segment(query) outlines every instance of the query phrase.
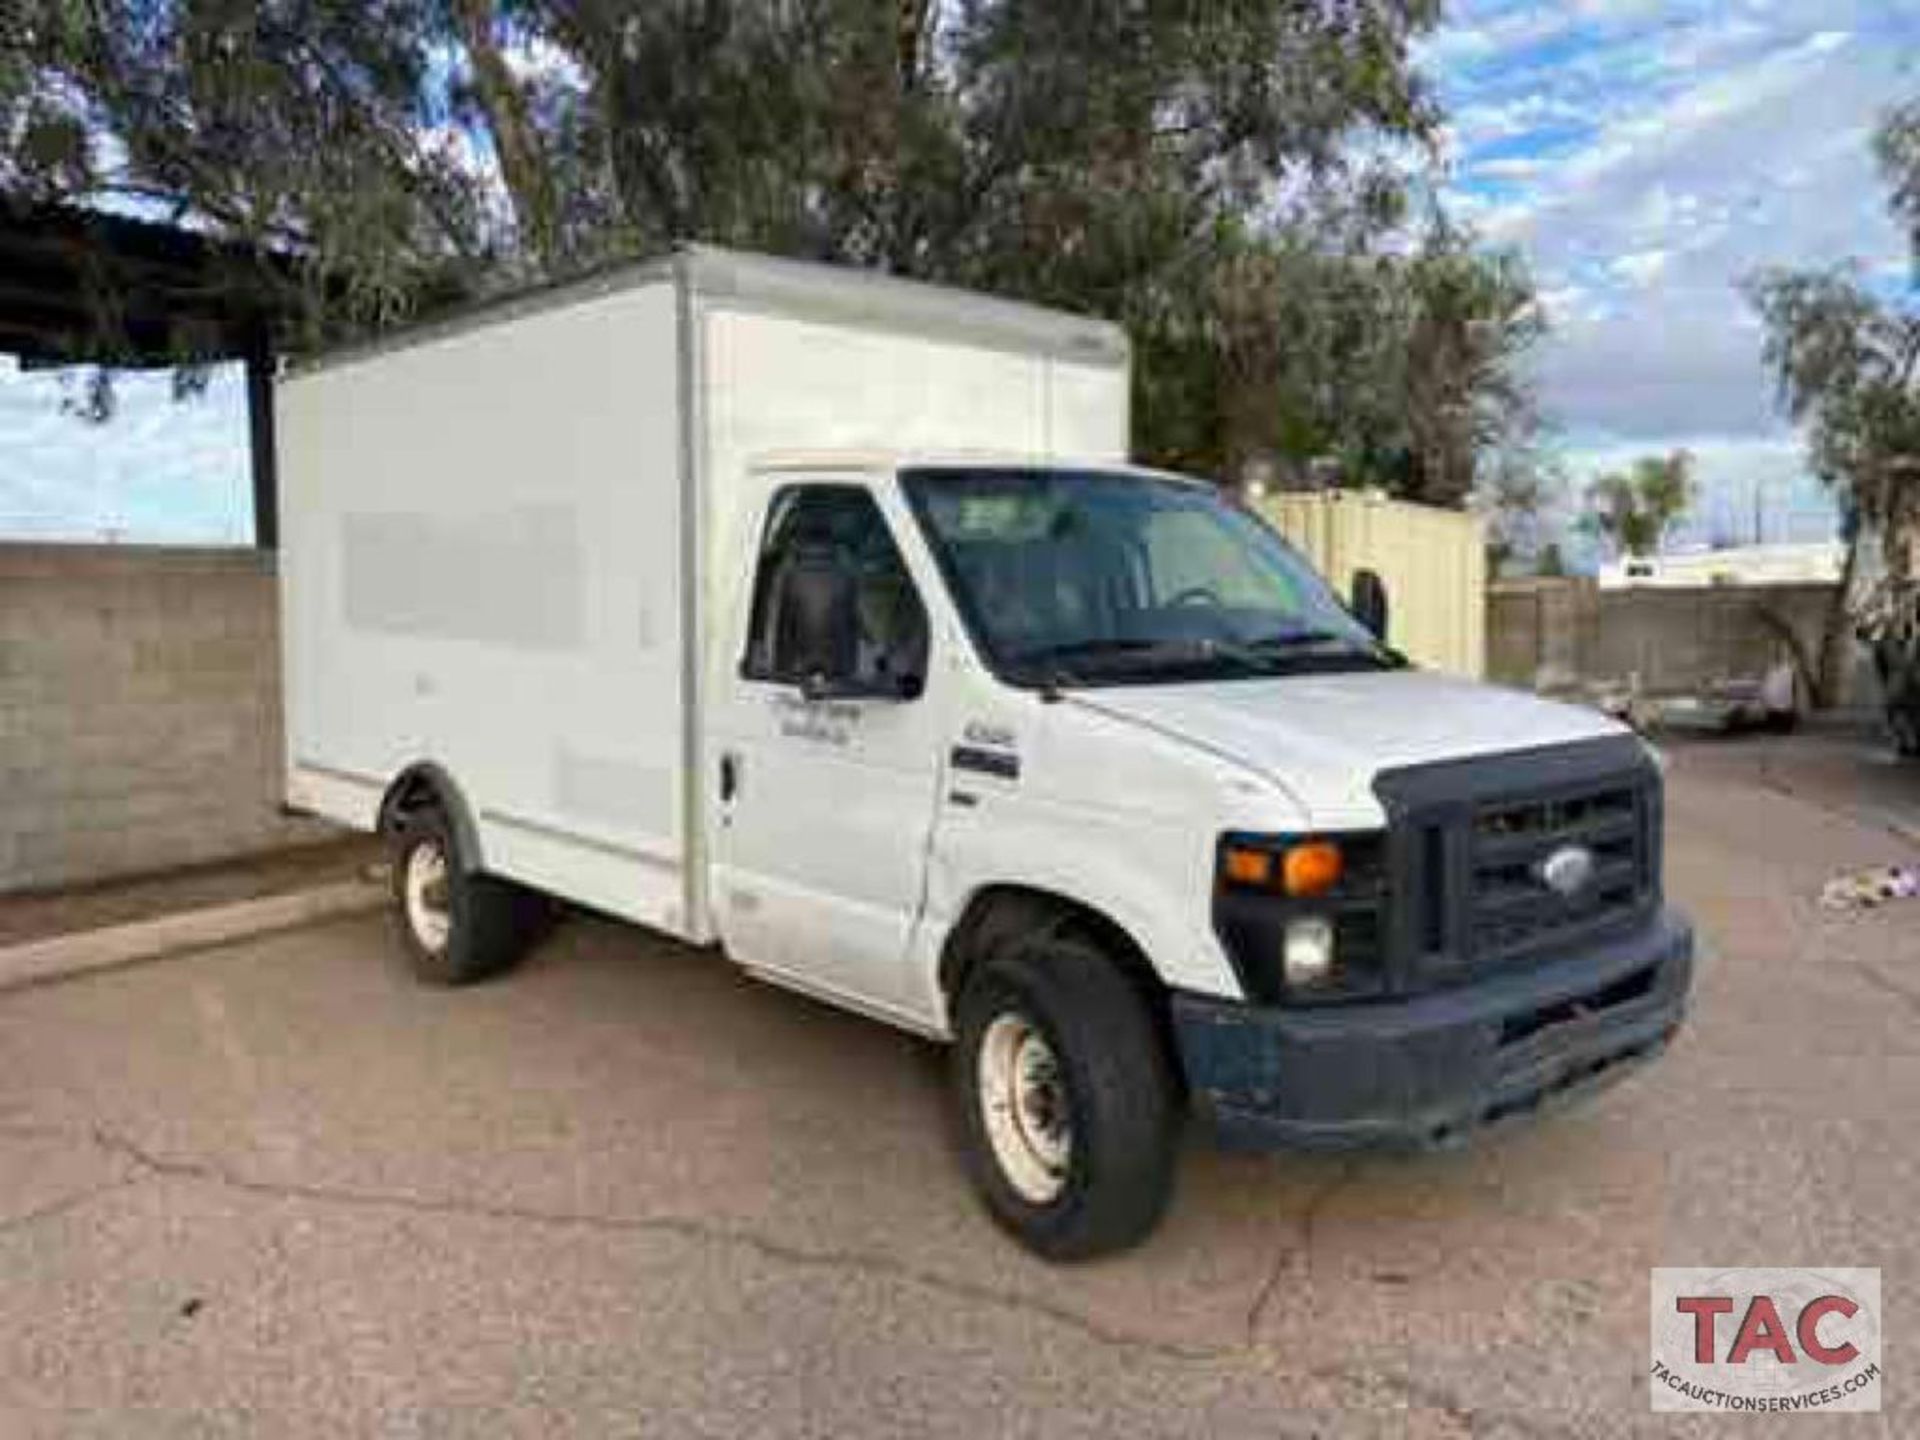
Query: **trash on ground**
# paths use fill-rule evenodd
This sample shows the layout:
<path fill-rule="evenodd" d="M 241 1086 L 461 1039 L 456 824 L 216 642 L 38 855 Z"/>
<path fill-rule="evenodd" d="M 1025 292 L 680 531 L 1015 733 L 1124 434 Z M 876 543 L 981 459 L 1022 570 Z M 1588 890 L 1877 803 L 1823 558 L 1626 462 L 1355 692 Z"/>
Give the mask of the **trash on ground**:
<path fill-rule="evenodd" d="M 1920 869 L 1901 865 L 1884 865 L 1838 875 L 1828 881 L 1821 892 L 1820 903 L 1824 908 L 1838 910 L 1872 908 L 1888 901 L 1920 897 Z"/>

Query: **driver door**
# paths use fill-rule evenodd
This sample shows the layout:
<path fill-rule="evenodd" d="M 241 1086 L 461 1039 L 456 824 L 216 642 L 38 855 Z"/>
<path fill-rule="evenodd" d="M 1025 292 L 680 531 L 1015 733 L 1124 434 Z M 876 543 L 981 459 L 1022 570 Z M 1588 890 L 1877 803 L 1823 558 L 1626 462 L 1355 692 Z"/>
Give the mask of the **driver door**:
<path fill-rule="evenodd" d="M 928 628 L 925 608 L 886 519 L 868 488 L 851 483 L 807 482 L 778 490 L 768 505 L 746 633 L 715 699 L 715 914 L 728 950 L 739 961 L 795 985 L 886 1013 L 917 1016 L 924 1003 L 907 977 L 907 948 L 922 902 L 926 856 L 936 808 L 940 745 L 926 689 Z"/>

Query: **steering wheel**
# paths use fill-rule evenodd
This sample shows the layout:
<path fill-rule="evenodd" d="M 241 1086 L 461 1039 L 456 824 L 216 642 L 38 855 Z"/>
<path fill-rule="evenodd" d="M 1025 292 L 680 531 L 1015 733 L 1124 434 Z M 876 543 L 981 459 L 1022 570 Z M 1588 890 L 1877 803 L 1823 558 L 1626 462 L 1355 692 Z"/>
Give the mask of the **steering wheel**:
<path fill-rule="evenodd" d="M 1210 587 L 1203 584 L 1188 587 L 1169 598 L 1165 603 L 1166 608 L 1176 608 L 1200 604 L 1204 604 L 1216 609 L 1223 608 L 1223 603 L 1219 595 Z"/>

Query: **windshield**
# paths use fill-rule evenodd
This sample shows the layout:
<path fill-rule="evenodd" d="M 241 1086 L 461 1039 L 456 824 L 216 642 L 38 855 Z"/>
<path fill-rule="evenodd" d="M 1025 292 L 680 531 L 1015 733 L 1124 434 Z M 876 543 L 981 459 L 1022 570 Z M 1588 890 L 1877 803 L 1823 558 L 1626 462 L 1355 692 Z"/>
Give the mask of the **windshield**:
<path fill-rule="evenodd" d="M 998 673 L 1016 684 L 1115 684 L 1263 675 L 1302 670 L 1385 668 L 1400 662 L 1354 619 L 1310 566 L 1265 524 L 1209 487 L 1137 473 L 1035 469 L 928 468 L 902 473 L 908 497 L 977 644 Z"/>

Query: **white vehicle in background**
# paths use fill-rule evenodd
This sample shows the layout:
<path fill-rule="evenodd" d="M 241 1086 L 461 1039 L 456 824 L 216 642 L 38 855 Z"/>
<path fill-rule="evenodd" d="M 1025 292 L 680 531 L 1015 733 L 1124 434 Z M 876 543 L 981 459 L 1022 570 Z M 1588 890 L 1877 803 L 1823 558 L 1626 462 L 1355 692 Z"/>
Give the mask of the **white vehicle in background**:
<path fill-rule="evenodd" d="M 1279 1145 L 1435 1144 L 1607 1079 L 1659 1051 L 1682 1021 L 1692 936 L 1661 899 L 1661 778 L 1640 741 L 1594 713 L 1410 669 L 1383 641 L 1384 594 L 1363 587 L 1353 614 L 1282 540 L 1212 486 L 1127 465 L 1127 346 L 1111 326 L 982 298 L 826 269 L 696 250 L 318 361 L 280 387 L 289 802 L 392 839 L 400 930 L 423 977 L 462 984 L 510 965 L 558 896 L 718 949 L 754 974 L 951 1043 L 969 1162 L 992 1214 L 1039 1253 L 1065 1260 L 1125 1247 L 1151 1230 L 1170 1194 L 1179 1128 L 1191 1109 L 1237 1138 Z"/>

